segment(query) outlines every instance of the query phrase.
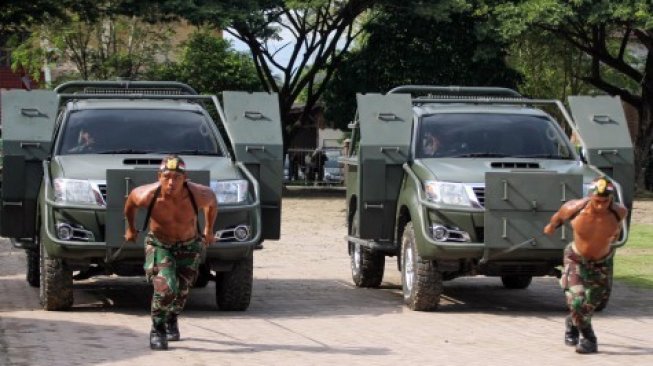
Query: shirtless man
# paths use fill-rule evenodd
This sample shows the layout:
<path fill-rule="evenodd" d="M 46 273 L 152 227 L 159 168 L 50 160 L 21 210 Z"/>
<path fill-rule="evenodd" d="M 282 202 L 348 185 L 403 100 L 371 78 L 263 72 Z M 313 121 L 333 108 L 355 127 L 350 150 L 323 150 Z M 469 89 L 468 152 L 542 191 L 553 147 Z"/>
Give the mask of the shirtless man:
<path fill-rule="evenodd" d="M 601 177 L 592 182 L 588 197 L 567 202 L 551 217 L 550 222 L 544 229 L 545 234 L 550 235 L 566 221 L 570 220 L 574 233 L 574 241 L 568 245 L 564 251 L 564 269 L 561 280 L 561 286 L 565 292 L 567 304 L 571 313 L 566 319 L 565 345 L 575 346 L 578 353 L 594 353 L 598 351 L 597 340 L 592 328 L 591 319 L 595 309 L 609 293 L 609 278 L 614 250 L 610 245 L 620 236 L 621 222 L 628 214 L 626 207 L 613 201 L 615 188 L 607 178 Z M 583 338 L 579 340 L 579 332 Z"/>
<path fill-rule="evenodd" d="M 148 281 L 152 282 L 154 290 L 151 306 L 151 314 L 153 323 L 150 335 L 150 348 L 156 350 L 167 350 L 169 341 L 176 341 L 180 339 L 177 318 L 184 307 L 190 288 L 196 279 L 202 250 L 214 242 L 213 225 L 217 216 L 217 202 L 214 192 L 208 187 L 187 181 L 184 161 L 175 154 L 163 158 L 158 174 L 158 182 L 137 187 L 131 191 L 126 201 L 124 212 L 128 225 L 125 235 L 125 241 L 134 242 L 137 236 L 134 220 L 138 208 L 148 208 L 144 229 L 146 229 L 149 221 L 149 232 L 145 239 L 145 263 L 144 267 Z M 198 209 L 202 209 L 205 219 L 204 231 L 199 230 Z"/>

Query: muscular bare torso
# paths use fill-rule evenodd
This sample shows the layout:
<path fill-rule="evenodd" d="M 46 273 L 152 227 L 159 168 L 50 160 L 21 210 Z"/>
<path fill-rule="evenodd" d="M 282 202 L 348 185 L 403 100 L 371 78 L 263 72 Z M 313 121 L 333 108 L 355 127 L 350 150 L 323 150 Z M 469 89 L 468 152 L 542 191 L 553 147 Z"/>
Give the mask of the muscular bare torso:
<path fill-rule="evenodd" d="M 583 198 L 585 199 L 571 201 L 562 206 L 560 210 L 551 218 L 551 222 L 545 229 L 545 233 L 552 234 L 556 227 L 564 221 L 571 220 L 571 224 L 574 231 L 574 243 L 576 251 L 585 258 L 591 260 L 598 260 L 604 258 L 610 253 L 611 248 L 610 244 L 616 240 L 620 232 L 621 227 L 620 222 L 626 217 L 627 209 L 622 205 L 609 201 L 601 202 L 596 198 Z"/>
<path fill-rule="evenodd" d="M 166 197 L 160 194 L 156 198 L 151 214 L 149 227 L 156 237 L 166 242 L 187 241 L 199 235 L 197 231 L 197 214 L 192 205 L 190 194 L 188 189 L 184 189 L 179 197 Z M 152 202 L 156 188 L 155 186 L 148 194 L 147 201 Z"/>
<path fill-rule="evenodd" d="M 160 183 L 153 183 L 137 187 L 129 194 L 127 207 L 149 208 L 152 200 L 156 199 L 150 217 L 149 228 L 157 238 L 167 243 L 172 243 L 182 241 L 187 241 L 201 235 L 206 239 L 212 236 L 213 221 L 206 225 L 204 234 L 198 232 L 197 223 L 198 215 L 193 206 L 190 194 L 191 191 L 198 209 L 205 209 L 205 213 L 215 219 L 216 210 L 215 195 L 210 188 L 187 181 L 187 186 L 174 195 L 167 194 L 162 190 L 155 199 L 155 195 Z"/>

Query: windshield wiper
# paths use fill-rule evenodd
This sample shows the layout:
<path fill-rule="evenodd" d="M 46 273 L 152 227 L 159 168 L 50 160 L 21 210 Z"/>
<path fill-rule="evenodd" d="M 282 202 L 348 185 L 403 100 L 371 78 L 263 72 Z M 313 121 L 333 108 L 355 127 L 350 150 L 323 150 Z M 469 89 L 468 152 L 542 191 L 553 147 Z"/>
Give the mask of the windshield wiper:
<path fill-rule="evenodd" d="M 534 158 L 551 159 L 556 159 L 565 160 L 569 159 L 560 155 L 548 154 L 532 154 L 528 155 L 516 155 L 513 157 L 518 158 Z"/>
<path fill-rule="evenodd" d="M 508 157 L 512 155 L 507 154 L 498 153 L 484 152 L 477 152 L 475 153 L 469 153 L 451 156 L 453 158 L 475 157 Z"/>
<path fill-rule="evenodd" d="M 189 155 L 203 155 L 212 156 L 216 156 L 220 155 L 216 152 L 214 152 L 203 150 L 194 149 L 190 150 L 183 150 L 167 152 L 162 152 L 166 154 Z"/>
<path fill-rule="evenodd" d="M 107 150 L 98 152 L 98 154 L 144 154 L 153 153 L 150 151 L 141 150 L 133 149 L 116 149 L 114 150 Z"/>

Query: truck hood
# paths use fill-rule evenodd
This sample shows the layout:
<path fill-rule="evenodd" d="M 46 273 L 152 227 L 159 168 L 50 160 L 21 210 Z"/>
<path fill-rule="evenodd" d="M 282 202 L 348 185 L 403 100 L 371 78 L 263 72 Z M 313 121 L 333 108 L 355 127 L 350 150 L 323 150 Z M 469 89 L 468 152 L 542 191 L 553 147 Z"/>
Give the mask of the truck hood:
<path fill-rule="evenodd" d="M 543 160 L 504 158 L 489 159 L 485 158 L 480 159 L 472 158 L 436 158 L 431 159 L 421 159 L 415 162 L 422 165 L 431 173 L 431 177 L 420 177 L 425 180 L 434 179 L 441 181 L 467 183 L 481 183 L 485 182 L 485 172 L 532 171 L 542 170 L 573 174 L 592 175 L 580 162 L 571 160 Z"/>
<path fill-rule="evenodd" d="M 158 169 L 162 155 L 144 155 L 140 154 L 134 155 L 96 155 L 86 154 L 84 155 L 63 155 L 54 157 L 51 166 L 52 177 L 62 177 L 74 179 L 84 179 L 102 181 L 106 181 L 106 169 Z M 227 157 L 205 156 L 182 156 L 186 164 L 187 170 L 210 170 L 210 179 L 215 180 L 241 179 L 241 176 L 233 162 Z"/>

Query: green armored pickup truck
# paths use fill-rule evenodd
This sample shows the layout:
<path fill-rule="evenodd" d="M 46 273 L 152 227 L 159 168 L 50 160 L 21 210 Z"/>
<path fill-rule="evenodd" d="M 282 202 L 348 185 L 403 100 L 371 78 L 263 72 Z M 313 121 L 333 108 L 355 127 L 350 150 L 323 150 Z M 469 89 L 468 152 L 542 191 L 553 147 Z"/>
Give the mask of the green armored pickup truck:
<path fill-rule="evenodd" d="M 383 279 L 386 256 L 396 256 L 401 275 L 404 301 L 412 310 L 431 310 L 437 307 L 443 287 L 443 281 L 466 275 L 499 276 L 507 289 L 522 289 L 529 286 L 533 276 L 558 275 L 564 248 L 572 237 L 571 226 L 565 225 L 552 239 L 542 233 L 551 216 L 566 201 L 584 196 L 592 179 L 604 174 L 618 182 L 618 199 L 631 208 L 633 196 L 633 150 L 620 99 L 605 96 L 568 98 L 573 118 L 560 101 L 527 99 L 511 89 L 479 87 L 403 86 L 391 90 L 387 95 L 375 94 L 357 95 L 358 112 L 355 121 L 351 124 L 353 145 L 347 158 L 342 160 L 346 167 L 348 222 L 348 244 L 353 282 L 360 287 L 378 287 Z M 560 124 L 553 116 L 560 118 L 582 146 L 580 156 Z M 625 244 L 628 232 L 625 222 L 622 235 L 616 246 Z"/>
<path fill-rule="evenodd" d="M 73 306 L 73 281 L 98 274 L 143 275 L 143 235 L 133 244 L 124 244 L 125 221 L 122 213 L 125 199 L 133 187 L 156 181 L 156 173 L 162 159 L 167 154 L 179 154 L 186 161 L 189 179 L 211 187 L 216 195 L 219 205 L 214 244 L 208 247 L 195 287 L 204 286 L 213 278 L 216 282 L 216 300 L 219 308 L 225 310 L 245 310 L 250 304 L 253 275 L 253 250 L 265 239 L 279 239 L 282 177 L 282 139 L 277 95 L 264 93 L 223 92 L 224 109 L 216 96 L 199 95 L 188 85 L 175 82 L 145 82 L 77 81 L 64 84 L 53 90 L 2 91 L 3 151 L 2 190 L 0 194 L 0 235 L 11 238 L 15 246 L 27 251 L 27 282 L 33 286 L 39 286 L 41 302 L 45 310 L 62 310 Z M 142 228 L 145 212 L 138 212 L 137 225 Z"/>

